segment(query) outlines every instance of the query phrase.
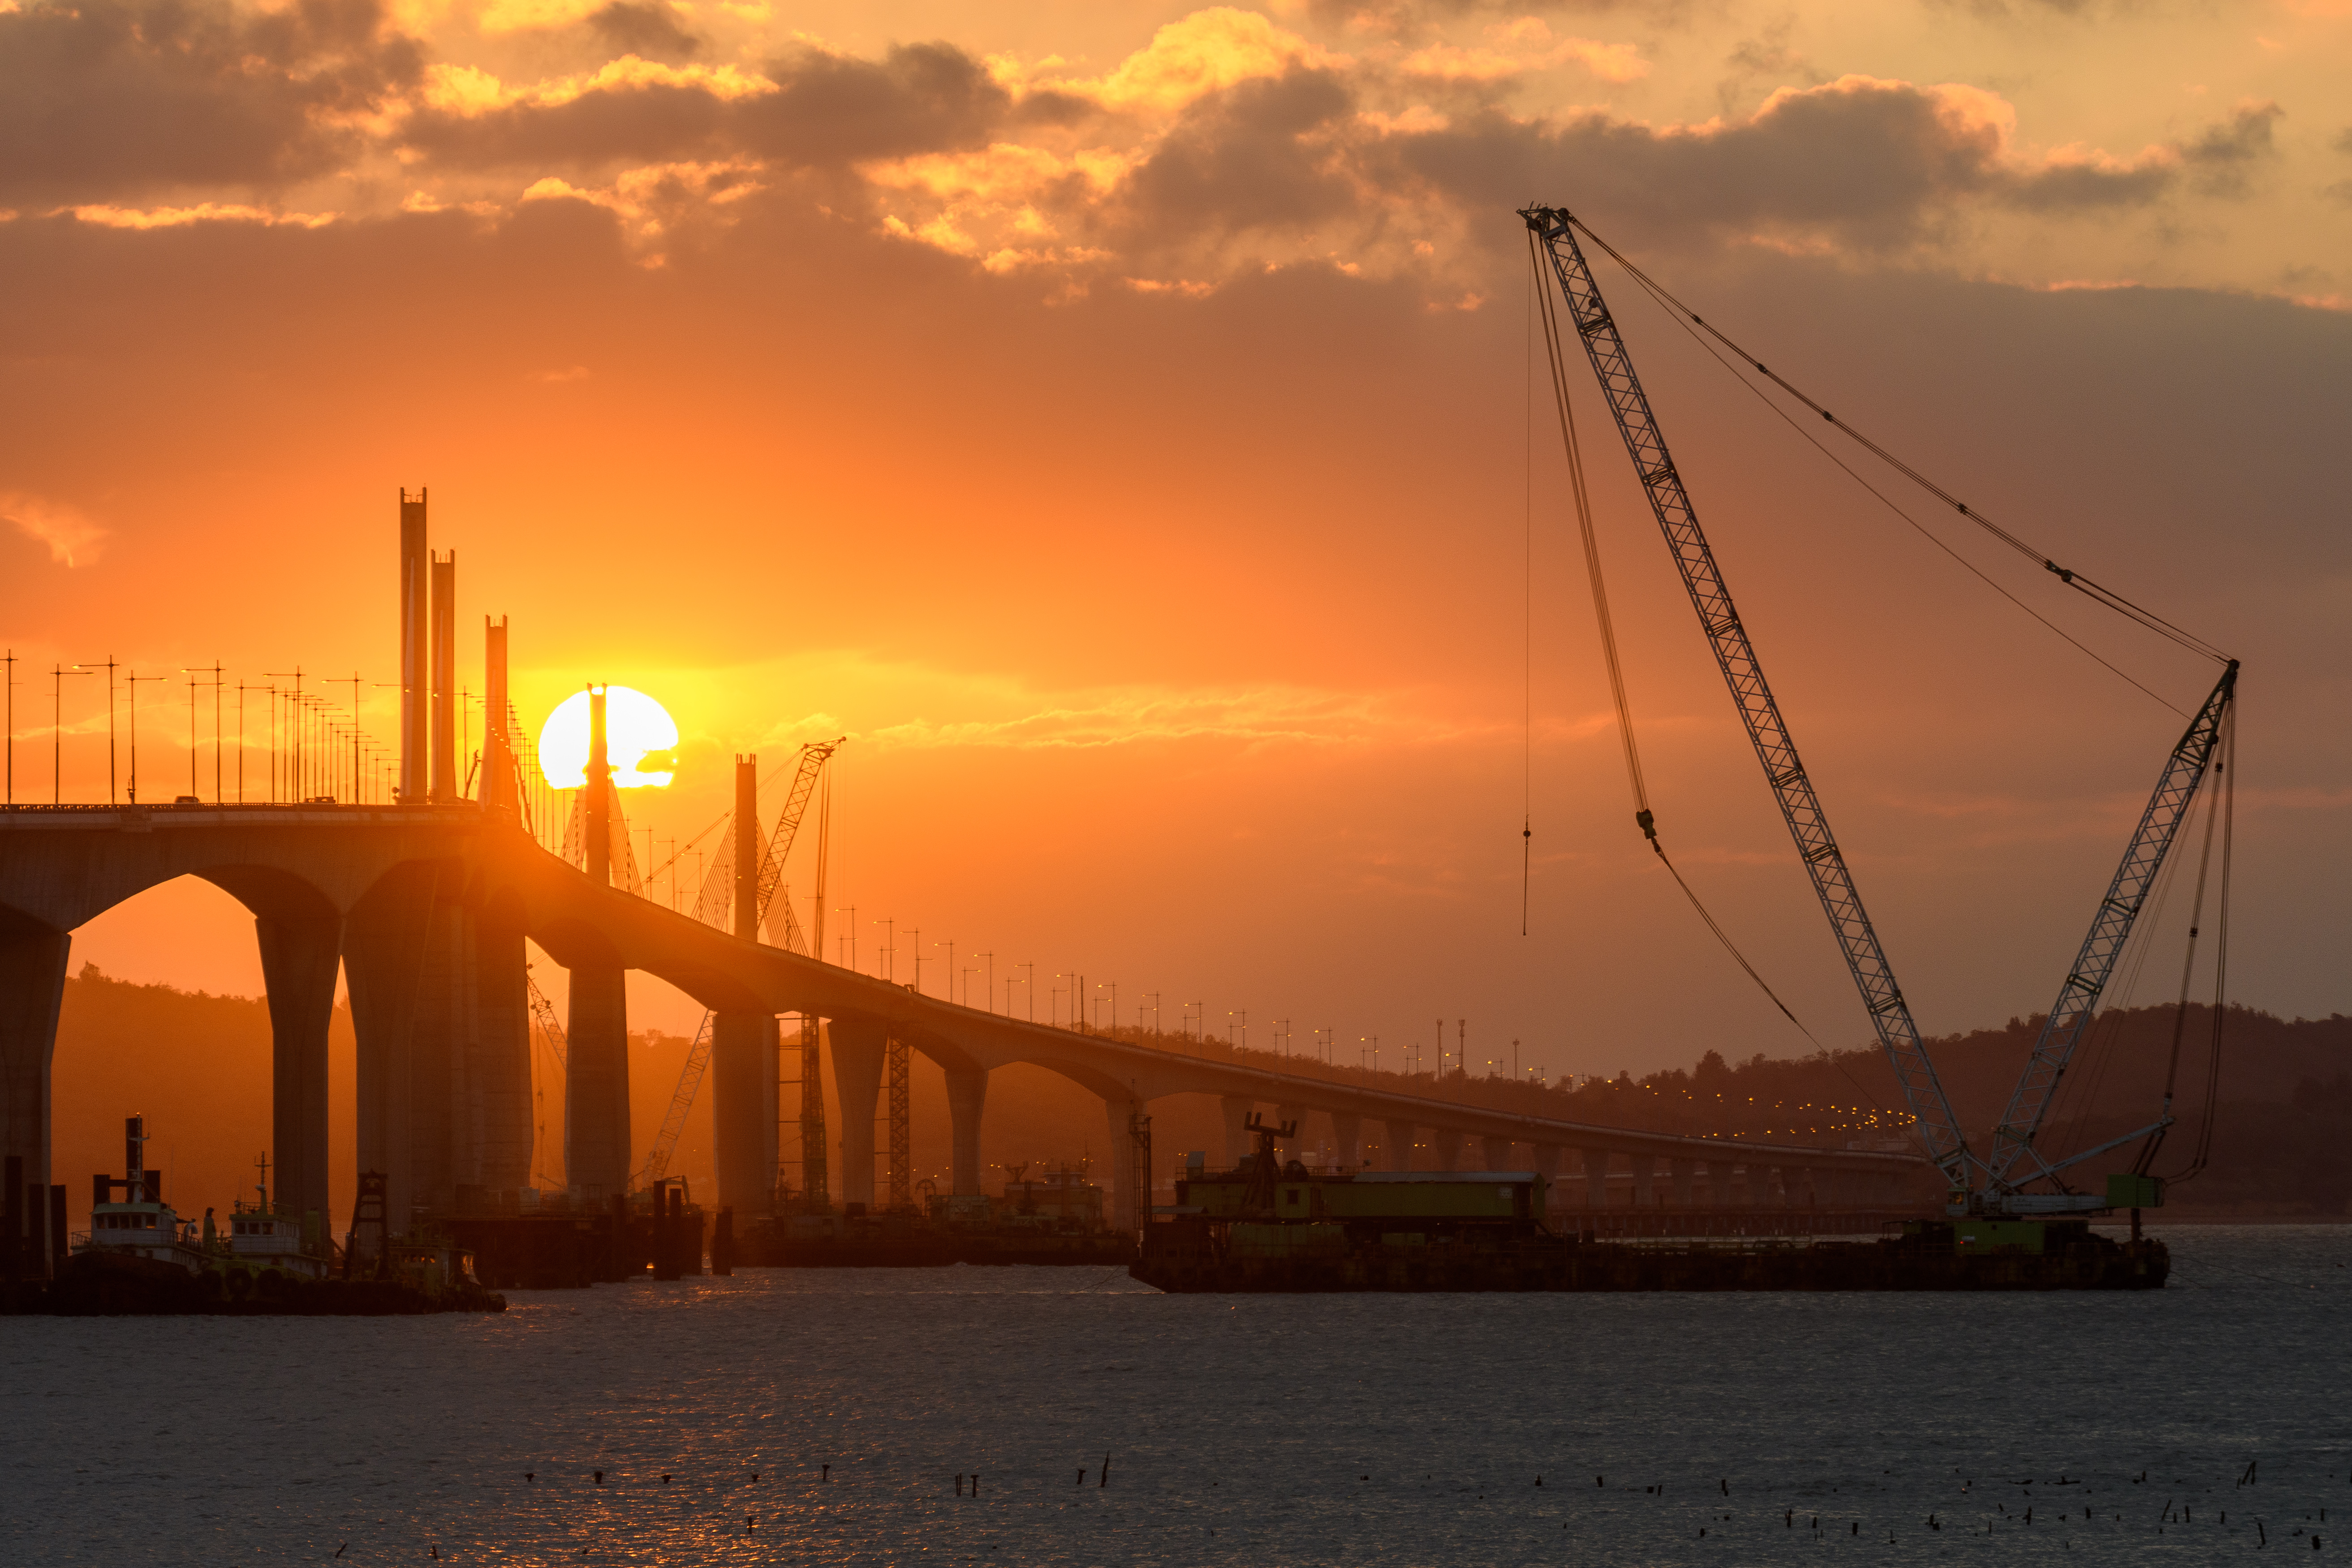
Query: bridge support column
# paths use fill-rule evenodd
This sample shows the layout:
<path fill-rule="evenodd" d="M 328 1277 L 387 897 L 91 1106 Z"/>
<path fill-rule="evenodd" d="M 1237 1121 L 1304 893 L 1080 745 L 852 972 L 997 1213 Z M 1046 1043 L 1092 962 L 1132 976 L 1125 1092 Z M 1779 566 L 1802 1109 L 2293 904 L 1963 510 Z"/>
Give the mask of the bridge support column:
<path fill-rule="evenodd" d="M 1385 1124 L 1384 1168 L 1390 1171 L 1404 1172 L 1412 1170 L 1416 1124 L 1389 1120 Z"/>
<path fill-rule="evenodd" d="M 1246 1129 L 1247 1117 L 1255 1102 L 1244 1097 L 1226 1096 L 1220 1099 L 1223 1131 L 1225 1169 L 1238 1169 L 1250 1152 L 1251 1138 Z"/>
<path fill-rule="evenodd" d="M 432 1087 L 418 1068 L 418 1037 L 440 1013 L 430 980 L 443 966 L 432 963 L 436 868 L 414 861 L 393 869 L 352 908 L 344 923 L 343 950 L 356 1043 L 356 1161 L 359 1171 L 382 1173 L 386 1178 L 386 1222 L 392 1235 L 406 1234 L 421 1197 L 415 1134 L 418 1089 Z M 569 1091 L 576 1094 L 580 1081 L 580 1055 L 575 1042 L 570 1055 Z M 438 1085 L 444 1105 L 452 1091 L 445 1058 Z"/>
<path fill-rule="evenodd" d="M 70 942 L 67 931 L 43 931 L 0 943 L 0 1156 L 23 1159 L 21 1182 L 46 1189 L 51 1182 L 51 1101 L 53 1057 Z M 25 1202 L 22 1191 L 11 1195 L 16 1205 Z"/>
<path fill-rule="evenodd" d="M 961 1197 L 982 1194 L 981 1130 L 989 1075 L 985 1068 L 950 1069 L 946 1074 L 946 1089 L 951 1126 L 951 1194 Z"/>
<path fill-rule="evenodd" d="M 1646 1210 L 1656 1206 L 1654 1184 L 1654 1170 L 1655 1157 L 1648 1154 L 1635 1154 L 1632 1156 L 1633 1181 L 1633 1205 L 1637 1208 Z"/>
<path fill-rule="evenodd" d="M 1432 1130 L 1432 1137 L 1439 1161 L 1439 1170 L 1450 1173 L 1457 1171 L 1460 1167 L 1462 1148 L 1465 1136 L 1457 1131 L 1438 1128 Z"/>
<path fill-rule="evenodd" d="M 1503 1171 L 1511 1169 L 1511 1152 L 1514 1142 L 1507 1138 L 1487 1136 L 1481 1138 L 1482 1168 L 1487 1171 Z"/>
<path fill-rule="evenodd" d="M 530 1164 L 533 1144 L 532 1086 L 524 933 L 520 922 L 495 903 L 474 919 L 472 979 L 474 1028 L 467 1077 L 470 1090 L 470 1127 L 478 1180 L 489 1188 L 505 1192 L 535 1184 Z"/>
<path fill-rule="evenodd" d="M 1686 1210 L 1695 1207 L 1694 1179 L 1696 1162 L 1689 1158 L 1675 1157 L 1670 1160 L 1671 1202 L 1675 1208 Z"/>
<path fill-rule="evenodd" d="M 720 1011 L 713 1019 L 712 1058 L 718 1206 L 732 1209 L 740 1219 L 768 1214 L 772 1208 L 776 1170 L 776 1138 L 779 1115 L 774 1065 L 780 1044 L 775 1016 L 750 1011 Z"/>
<path fill-rule="evenodd" d="M 1291 1124 L 1299 1130 L 1290 1138 L 1278 1141 L 1278 1153 L 1286 1162 L 1297 1156 L 1300 1144 L 1304 1141 L 1307 1109 L 1302 1103 L 1277 1104 L 1276 1110 L 1276 1124 Z"/>
<path fill-rule="evenodd" d="M 1359 1165 L 1362 1121 L 1359 1114 L 1334 1112 L 1330 1114 L 1333 1137 L 1333 1163 L 1339 1169 L 1353 1170 Z"/>
<path fill-rule="evenodd" d="M 1585 1184 L 1585 1205 L 1590 1210 L 1602 1210 L 1608 1207 L 1607 1176 L 1609 1157 L 1606 1152 L 1588 1147 L 1580 1152 Z"/>
<path fill-rule="evenodd" d="M 625 1193 L 633 1173 L 625 968 L 617 963 L 593 961 L 569 971 L 565 1132 L 567 1180 L 573 1192 L 602 1205 Z"/>
<path fill-rule="evenodd" d="M 1123 1095 L 1105 1098 L 1108 1177 L 1101 1184 L 1105 1200 L 1104 1225 L 1108 1230 L 1131 1232 L 1135 1228 L 1137 1196 L 1135 1178 L 1136 1144 L 1130 1119 L 1144 1109 L 1142 1102 Z M 1148 1208 L 1150 1195 L 1147 1190 L 1140 1197 Z"/>
<path fill-rule="evenodd" d="M 294 919 L 257 918 L 256 924 L 272 1035 L 272 1138 L 276 1173 L 273 1196 L 300 1211 L 316 1211 L 331 1226 L 329 1187 L 328 1039 L 341 962 L 341 921 L 337 916 Z"/>
<path fill-rule="evenodd" d="M 833 1018 L 827 1031 L 833 1048 L 835 1077 L 841 1114 L 841 1194 L 844 1204 L 862 1204 L 869 1214 L 875 1209 L 875 1177 L 876 1108 L 881 1087 L 887 1043 L 888 1025 L 880 1018 L 853 1016 Z"/>

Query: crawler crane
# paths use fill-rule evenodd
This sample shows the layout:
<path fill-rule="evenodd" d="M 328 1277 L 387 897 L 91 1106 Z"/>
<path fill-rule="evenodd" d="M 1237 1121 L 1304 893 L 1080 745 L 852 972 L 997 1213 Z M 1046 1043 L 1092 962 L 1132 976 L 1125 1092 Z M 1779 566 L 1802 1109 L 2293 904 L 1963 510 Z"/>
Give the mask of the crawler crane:
<path fill-rule="evenodd" d="M 2062 1159 L 2047 1159 L 2033 1146 L 2055 1094 L 2200 787 L 2223 765 L 2239 663 L 2044 557 L 2040 563 L 2074 588 L 2224 665 L 2222 672 L 2172 751 L 1985 1154 L 1972 1149 L 1964 1136 L 1759 660 L 1577 235 L 1608 246 L 1565 208 L 1531 206 L 1519 213 L 1550 268 L 1739 714 L 1927 1149 L 1946 1179 L 1953 1215 L 1998 1216 L 2085 1214 L 2160 1198 L 2160 1188 L 2144 1182 L 2147 1159 L 2172 1120 L 2169 1091 L 2158 1120 L 2126 1135 Z M 2105 1194 L 2070 1191 L 2063 1172 L 2139 1139 L 2147 1141 L 2135 1177 L 2113 1177 Z M 2014 547 L 2036 553 L 1863 437 L 1864 445 Z M 1834 417 L 1685 310 L 1691 320 L 1834 426 Z M 1555 368 L 1561 364 L 1556 314 L 1546 305 Z M 1636 271 L 1644 287 L 1681 309 Z M 2055 1190 L 2025 1192 L 2038 1182 Z"/>

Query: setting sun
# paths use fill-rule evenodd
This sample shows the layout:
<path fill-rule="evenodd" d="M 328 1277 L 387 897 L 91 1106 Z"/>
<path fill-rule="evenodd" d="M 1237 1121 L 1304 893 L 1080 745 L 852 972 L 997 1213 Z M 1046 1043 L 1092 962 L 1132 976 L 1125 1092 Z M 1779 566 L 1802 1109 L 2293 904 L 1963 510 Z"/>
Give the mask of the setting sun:
<path fill-rule="evenodd" d="M 616 685 L 607 688 L 608 752 L 614 767 L 613 783 L 618 788 L 668 786 L 676 773 L 674 750 L 680 737 L 676 722 L 657 700 L 634 689 Z M 551 785 L 558 789 L 583 788 L 589 751 L 589 695 L 584 689 L 573 693 L 548 714 L 538 741 L 540 763 Z"/>

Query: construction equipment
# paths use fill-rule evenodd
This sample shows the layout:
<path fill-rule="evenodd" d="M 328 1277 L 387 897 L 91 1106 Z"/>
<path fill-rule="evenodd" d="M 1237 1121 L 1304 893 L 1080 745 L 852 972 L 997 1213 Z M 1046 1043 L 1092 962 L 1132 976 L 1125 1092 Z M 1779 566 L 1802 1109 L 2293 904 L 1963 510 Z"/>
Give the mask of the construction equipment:
<path fill-rule="evenodd" d="M 2023 1194 L 2017 1189 L 2122 1143 L 2156 1134 L 2171 1122 L 2169 1110 L 2147 1128 L 2053 1163 L 2032 1147 L 2053 1096 L 2226 731 L 2239 667 L 2233 658 L 2171 754 L 1995 1136 L 1989 1160 L 1968 1144 L 1780 713 L 1618 331 L 1576 237 L 1579 230 L 1608 248 L 1566 209 L 1533 206 L 1519 212 L 1537 247 L 1550 261 L 1568 310 L 1747 731 L 1926 1146 L 1950 1187 L 1952 1213 L 1985 1215 L 2084 1212 L 2109 1207 L 2105 1195 L 2066 1192 Z M 2218 651 L 2032 550 L 1858 434 L 1854 438 L 1965 515 L 2098 602 L 2210 658 Z M 1635 271 L 1637 279 L 1834 426 L 1835 418 Z M 1559 326 L 1547 291 L 1544 315 L 1555 366 L 1559 363 Z"/>
<path fill-rule="evenodd" d="M 801 929 L 788 895 L 779 905 L 773 902 L 782 886 L 782 869 L 794 842 L 813 792 L 825 765 L 845 737 L 839 737 L 830 742 L 805 742 L 800 750 L 797 770 L 773 832 L 757 870 L 758 907 L 763 922 L 772 922 L 771 908 L 781 908 L 785 926 L 782 933 L 770 930 L 771 939 L 793 952 L 810 955 L 812 949 Z M 820 893 L 818 903 L 821 921 L 823 899 Z"/>
<path fill-rule="evenodd" d="M 766 921 L 772 900 L 782 885 L 782 872 L 814 788 L 825 764 L 845 737 L 828 742 L 807 742 L 801 747 L 793 783 L 757 869 L 754 929 L 736 933 L 756 941 L 757 926 Z M 646 1187 L 664 1180 L 709 1063 L 714 1037 L 715 1014 L 707 1010 L 692 1042 L 670 1105 L 645 1164 L 633 1183 Z M 786 899 L 783 903 L 788 950 L 805 954 L 809 951 Z M 803 1093 L 805 1104 L 814 1077 L 805 1065 L 808 1053 L 804 1041 Z M 756 830 L 756 823 L 738 823 L 730 833 Z"/>

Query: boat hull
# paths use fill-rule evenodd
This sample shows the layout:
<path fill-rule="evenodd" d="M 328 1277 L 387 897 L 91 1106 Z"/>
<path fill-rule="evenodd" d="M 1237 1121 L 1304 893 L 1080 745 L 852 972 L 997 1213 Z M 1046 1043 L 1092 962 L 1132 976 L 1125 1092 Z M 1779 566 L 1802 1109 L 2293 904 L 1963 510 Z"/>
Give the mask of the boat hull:
<path fill-rule="evenodd" d="M 1790 1291 L 2116 1290 L 2161 1289 L 2168 1273 L 2168 1252 L 2162 1242 L 2117 1243 L 2106 1240 L 2045 1253 L 1971 1254 L 1892 1240 L 1755 1247 L 1643 1245 L 1537 1238 L 1496 1246 L 1355 1246 L 1301 1256 L 1237 1256 L 1205 1226 L 1154 1225 L 1130 1276 L 1170 1293 Z"/>

